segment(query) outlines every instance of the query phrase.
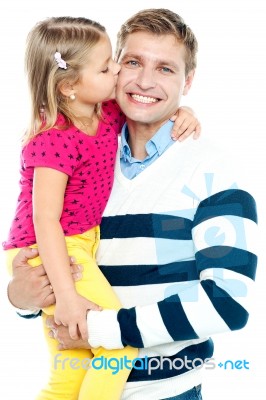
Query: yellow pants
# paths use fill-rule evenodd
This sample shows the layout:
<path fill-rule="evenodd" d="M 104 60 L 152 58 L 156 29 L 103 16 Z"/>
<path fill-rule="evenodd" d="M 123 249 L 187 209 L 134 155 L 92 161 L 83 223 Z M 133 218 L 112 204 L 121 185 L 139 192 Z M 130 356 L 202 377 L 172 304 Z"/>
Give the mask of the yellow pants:
<path fill-rule="evenodd" d="M 99 348 L 90 350 L 70 350 L 58 351 L 56 341 L 48 336 L 48 329 L 45 324 L 46 316 L 54 314 L 54 305 L 44 309 L 42 313 L 45 337 L 48 344 L 50 355 L 50 376 L 48 385 L 41 392 L 36 400 L 116 400 L 120 399 L 124 385 L 131 370 L 124 368 L 114 371 L 114 366 L 121 359 L 133 360 L 138 354 L 138 350 L 128 346 L 123 349 L 115 350 L 107 350 L 103 348 Z M 82 264 L 84 268 L 82 280 L 76 282 L 76 288 L 79 294 L 105 308 L 117 310 L 121 308 L 120 302 L 106 279 L 97 266 L 95 259 L 95 255 L 99 241 L 99 226 L 82 234 L 66 237 L 66 241 L 69 255 L 75 257 L 78 264 Z M 12 271 L 12 260 L 20 249 L 12 249 L 7 251 L 8 270 Z M 33 266 L 37 266 L 41 264 L 41 259 L 38 257 L 28 261 Z M 88 368 L 89 360 L 93 357 L 97 357 L 96 368 L 92 367 Z M 105 364 L 102 368 L 96 369 L 101 364 L 97 359 L 104 360 Z M 108 360 L 112 358 L 114 362 L 110 362 L 111 368 L 108 367 Z"/>

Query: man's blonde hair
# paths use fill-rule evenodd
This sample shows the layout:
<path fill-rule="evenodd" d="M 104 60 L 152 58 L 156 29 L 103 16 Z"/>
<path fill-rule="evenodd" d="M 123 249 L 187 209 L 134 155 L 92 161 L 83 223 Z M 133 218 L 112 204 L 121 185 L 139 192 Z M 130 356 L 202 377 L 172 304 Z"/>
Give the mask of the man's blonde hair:
<path fill-rule="evenodd" d="M 130 34 L 138 32 L 145 32 L 160 36 L 161 35 L 172 35 L 176 38 L 178 42 L 184 45 L 186 52 L 185 65 L 186 63 L 186 75 L 192 70 L 196 68 L 196 55 L 198 48 L 198 43 L 196 38 L 189 26 L 185 24 L 183 19 L 177 14 L 167 9 L 163 9 L 147 9 L 140 11 L 131 17 L 122 25 L 120 30 L 117 35 L 116 56 L 116 60 L 118 60 L 127 38 Z"/>

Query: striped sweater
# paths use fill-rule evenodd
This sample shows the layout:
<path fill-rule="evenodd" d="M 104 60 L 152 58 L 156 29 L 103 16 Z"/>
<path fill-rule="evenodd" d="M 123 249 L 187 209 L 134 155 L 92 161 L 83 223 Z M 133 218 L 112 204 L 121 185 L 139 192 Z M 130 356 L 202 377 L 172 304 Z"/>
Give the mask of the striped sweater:
<path fill-rule="evenodd" d="M 140 348 L 139 357 L 131 373 L 122 399 L 139 400 L 156 400 L 176 395 L 200 383 L 199 368 L 194 368 L 213 355 L 213 345 L 210 335 L 243 328 L 248 320 L 248 302 L 254 283 L 257 260 L 255 248 L 257 223 L 256 208 L 253 197 L 246 191 L 238 187 L 231 174 L 226 174 L 225 165 L 230 168 L 229 161 L 222 158 L 217 149 L 202 139 L 195 141 L 189 139 L 184 142 L 176 142 L 156 161 L 134 179 L 129 181 L 121 172 L 119 153 L 116 162 L 115 182 L 101 225 L 101 241 L 97 256 L 98 264 L 118 295 L 124 307 L 118 313 L 112 310 L 89 313 L 88 318 L 91 345 L 95 347 L 120 348 L 127 344 Z M 148 362 L 155 367 L 151 372 L 147 367 Z"/>

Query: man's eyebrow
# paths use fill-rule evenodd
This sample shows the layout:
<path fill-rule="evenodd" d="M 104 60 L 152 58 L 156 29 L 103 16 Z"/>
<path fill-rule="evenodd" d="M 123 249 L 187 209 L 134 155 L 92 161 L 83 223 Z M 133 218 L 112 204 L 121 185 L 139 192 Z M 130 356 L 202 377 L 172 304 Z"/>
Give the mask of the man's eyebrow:
<path fill-rule="evenodd" d="M 140 55 L 138 55 L 134 53 L 127 53 L 123 55 L 121 59 L 122 62 L 123 60 L 128 58 L 132 58 L 140 60 L 141 60 L 144 58 Z"/>
<path fill-rule="evenodd" d="M 158 65 L 170 67 L 177 70 L 180 70 L 180 66 L 172 60 L 162 59 L 156 59 L 156 62 Z"/>
<path fill-rule="evenodd" d="M 161 59 L 156 59 L 156 57 L 154 61 L 155 61 L 157 65 L 166 66 L 167 66 L 174 69 L 179 71 L 180 70 L 180 66 L 176 63 L 171 60 Z M 132 58 L 141 61 L 145 60 L 143 59 L 145 58 L 140 55 L 135 53 L 127 53 L 122 56 L 121 61 L 122 62 L 126 60 Z"/>

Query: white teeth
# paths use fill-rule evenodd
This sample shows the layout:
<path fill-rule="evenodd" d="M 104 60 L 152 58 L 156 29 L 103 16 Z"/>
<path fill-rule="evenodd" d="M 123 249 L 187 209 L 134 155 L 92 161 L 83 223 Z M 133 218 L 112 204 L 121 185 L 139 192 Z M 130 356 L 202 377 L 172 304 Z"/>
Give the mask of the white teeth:
<path fill-rule="evenodd" d="M 146 103 L 146 104 L 150 103 L 154 103 L 158 101 L 156 98 L 148 97 L 135 94 L 132 94 L 131 97 L 135 100 L 141 103 Z"/>

